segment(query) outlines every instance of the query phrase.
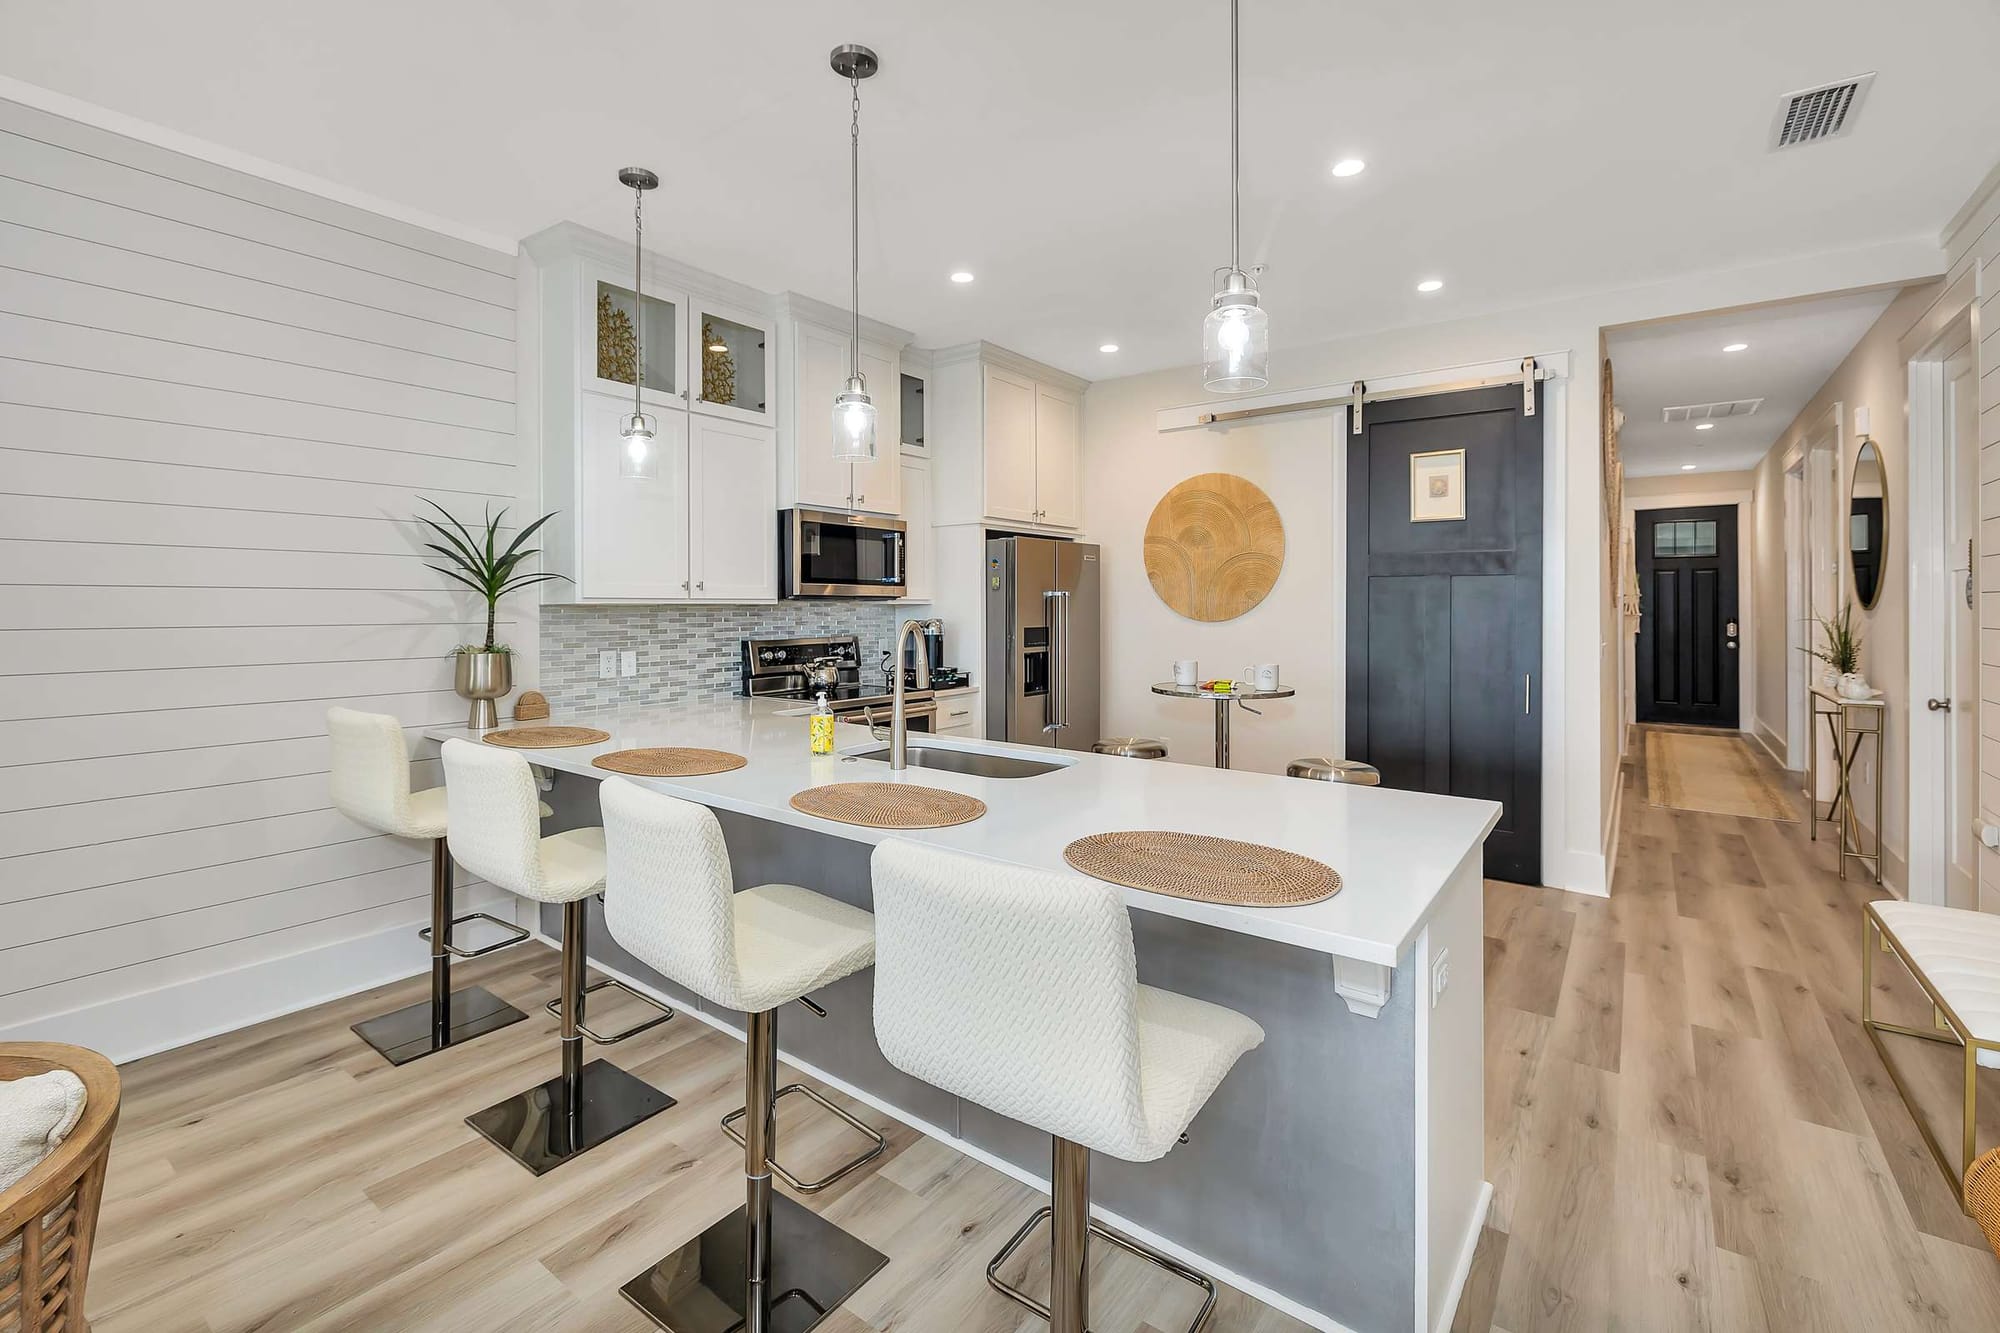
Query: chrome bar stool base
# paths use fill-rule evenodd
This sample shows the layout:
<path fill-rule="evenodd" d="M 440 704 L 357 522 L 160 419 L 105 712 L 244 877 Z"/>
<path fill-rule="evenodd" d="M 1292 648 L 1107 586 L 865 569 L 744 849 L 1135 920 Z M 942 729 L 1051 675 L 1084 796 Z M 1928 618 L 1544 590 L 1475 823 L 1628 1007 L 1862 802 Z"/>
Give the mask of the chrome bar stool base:
<path fill-rule="evenodd" d="M 770 1197 L 771 1297 L 765 1321 L 756 1326 L 772 1333 L 802 1333 L 816 1326 L 888 1263 L 888 1257 L 790 1198 L 775 1193 Z M 733 1333 L 750 1327 L 747 1306 L 749 1221 L 746 1207 L 740 1207 L 682 1247 L 621 1287 L 623 1296 L 669 1333 Z"/>
<path fill-rule="evenodd" d="M 577 1095 L 573 1112 L 568 1109 L 568 1076 L 562 1074 L 466 1118 L 471 1127 L 538 1176 L 677 1104 L 674 1098 L 615 1065 L 601 1060 L 584 1065 L 577 1075 Z"/>
<path fill-rule="evenodd" d="M 525 929 L 480 912 L 452 918 L 452 865 L 446 838 L 432 839 L 432 921 L 418 935 L 432 945 L 430 999 L 351 1025 L 352 1030 L 394 1066 L 405 1064 L 525 1019 L 526 1013 L 476 985 L 453 992 L 449 972 L 452 958 L 474 958 L 518 943 L 529 934 Z M 487 921 L 509 934 L 494 944 L 471 950 L 455 947 L 451 941 L 452 926 L 475 919 Z"/>
<path fill-rule="evenodd" d="M 393 1065 L 400 1066 L 527 1018 L 525 1013 L 482 987 L 472 986 L 450 992 L 441 1010 L 431 999 L 351 1025 L 353 1031 Z"/>
<path fill-rule="evenodd" d="M 1071 1248 L 1069 1255 L 1052 1255 L 1052 1300 L 1069 1306 L 1062 1320 L 1053 1319 L 1050 1307 L 999 1278 L 998 1272 L 1042 1223 L 1053 1221 L 1056 1204 L 1065 1207 L 1073 1231 L 1076 1222 L 1088 1219 L 1088 1150 L 1060 1139 L 1055 1143 L 1053 1180 L 1056 1197 L 1031 1215 L 988 1264 L 986 1274 L 989 1286 L 1052 1324 L 1053 1333 L 1074 1333 L 1088 1327 L 1088 1244 L 1077 1246 L 1074 1239 L 1051 1237 L 1052 1250 L 1062 1240 Z M 1201 1333 L 1218 1299 L 1215 1284 L 1204 1274 L 1089 1219 L 1087 1233 L 1161 1269 L 1201 1290 L 1205 1298 L 1185 1333 Z M 1071 1285 L 1066 1292 L 1055 1287 L 1067 1272 Z"/>

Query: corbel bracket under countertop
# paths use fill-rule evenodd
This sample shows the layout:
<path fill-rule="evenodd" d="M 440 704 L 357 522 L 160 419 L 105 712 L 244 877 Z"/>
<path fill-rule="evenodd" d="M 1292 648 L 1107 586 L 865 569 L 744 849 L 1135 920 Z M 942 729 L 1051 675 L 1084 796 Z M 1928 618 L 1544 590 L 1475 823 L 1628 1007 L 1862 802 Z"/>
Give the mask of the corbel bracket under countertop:
<path fill-rule="evenodd" d="M 1336 955 L 1333 959 L 1337 992 L 1354 1015 L 1370 1019 L 1377 1018 L 1390 997 L 1393 968 L 1386 965 L 1360 961 Z"/>

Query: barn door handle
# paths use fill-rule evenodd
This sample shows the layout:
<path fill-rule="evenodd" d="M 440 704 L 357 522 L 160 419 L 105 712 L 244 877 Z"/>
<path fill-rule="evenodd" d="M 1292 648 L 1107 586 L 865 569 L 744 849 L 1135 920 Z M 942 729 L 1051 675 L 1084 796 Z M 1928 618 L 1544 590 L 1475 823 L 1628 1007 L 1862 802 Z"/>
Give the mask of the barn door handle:
<path fill-rule="evenodd" d="M 1531 674 L 1524 674 L 1523 712 L 1526 716 L 1531 713 Z"/>

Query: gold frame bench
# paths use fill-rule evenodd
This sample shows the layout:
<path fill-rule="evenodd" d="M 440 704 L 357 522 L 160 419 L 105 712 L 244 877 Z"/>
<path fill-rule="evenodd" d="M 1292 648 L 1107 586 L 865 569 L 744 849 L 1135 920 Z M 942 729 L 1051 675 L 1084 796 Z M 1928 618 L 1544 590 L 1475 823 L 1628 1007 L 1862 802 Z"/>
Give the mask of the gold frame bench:
<path fill-rule="evenodd" d="M 1993 953 L 1993 988 L 2000 993 L 2000 918 L 1971 911 L 1887 899 L 1868 903 L 1863 912 L 1861 1022 L 1941 1171 L 1949 1180 L 1960 1206 L 1970 1215 L 1964 1182 L 1976 1159 L 1978 1071 L 1982 1067 L 2000 1069 L 2000 1017 L 1988 1017 L 1978 1026 L 1989 1034 L 1982 1038 L 1961 1014 L 1945 990 L 1960 990 L 1961 1008 L 1965 997 L 1962 986 L 1940 987 L 1911 954 L 1939 947 L 1934 939 L 1916 947 L 1898 935 L 1899 922 L 1905 932 L 1916 926 L 1969 930 L 1975 953 Z M 1954 1168 L 1894 1063 L 1880 1034 L 1886 1032 L 1960 1047 L 1964 1050 L 1963 1121 L 1960 1163 Z M 1873 1014 L 1874 960 L 1877 951 L 1893 954 L 1923 991 L 1933 1008 L 1934 1028 L 1924 1029 L 1877 1020 Z"/>

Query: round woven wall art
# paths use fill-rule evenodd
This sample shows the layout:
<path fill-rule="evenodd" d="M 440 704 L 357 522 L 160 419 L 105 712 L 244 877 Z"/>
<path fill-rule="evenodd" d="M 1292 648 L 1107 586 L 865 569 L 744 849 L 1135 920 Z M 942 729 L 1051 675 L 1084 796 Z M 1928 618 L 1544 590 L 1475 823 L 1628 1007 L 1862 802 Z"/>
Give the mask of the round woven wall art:
<path fill-rule="evenodd" d="M 987 804 L 976 798 L 945 790 L 903 783 L 847 782 L 813 787 L 795 794 L 789 801 L 793 808 L 816 817 L 864 827 L 907 829 L 944 827 L 969 822 L 985 815 Z"/>
<path fill-rule="evenodd" d="M 658 747 L 615 751 L 594 757 L 591 762 L 593 767 L 628 775 L 658 777 L 688 777 L 731 771 L 747 766 L 747 758 L 736 753 L 711 749 L 676 747 Z"/>
<path fill-rule="evenodd" d="M 1157 504 L 1144 531 L 1144 564 L 1149 580 L 1162 601 L 1181 616 L 1206 623 L 1237 618 L 1258 605 L 1275 585 L 1283 566 L 1285 550 L 1284 526 L 1273 500 L 1254 483 L 1232 474 L 1212 473 L 1190 477 L 1172 488 Z"/>
<path fill-rule="evenodd" d="M 610 739 L 610 733 L 598 729 L 572 726 L 550 726 L 546 727 L 520 727 L 488 733 L 481 738 L 487 743 L 514 748 L 557 748 L 579 746 L 601 743 Z"/>
<path fill-rule="evenodd" d="M 1065 861 L 1084 874 L 1116 884 L 1206 902 L 1255 907 L 1297 906 L 1321 901 L 1340 891 L 1342 878 L 1325 863 L 1280 849 L 1228 839 L 1170 831 L 1128 831 L 1094 835 L 1073 841 L 1064 850 Z"/>

